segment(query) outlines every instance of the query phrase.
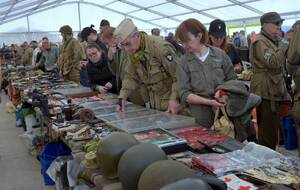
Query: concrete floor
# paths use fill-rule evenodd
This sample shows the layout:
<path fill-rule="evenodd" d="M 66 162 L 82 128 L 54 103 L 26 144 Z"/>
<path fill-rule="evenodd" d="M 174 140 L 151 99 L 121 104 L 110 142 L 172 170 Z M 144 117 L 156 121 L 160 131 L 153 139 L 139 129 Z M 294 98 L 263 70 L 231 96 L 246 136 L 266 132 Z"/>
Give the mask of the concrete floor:
<path fill-rule="evenodd" d="M 0 106 L 0 190 L 55 190 L 55 186 L 45 186 L 43 180 L 42 176 L 40 173 L 41 169 L 40 164 L 30 153 L 28 149 L 24 144 L 19 135 L 23 133 L 23 128 L 15 128 L 15 115 L 7 113 L 5 105 L 8 100 L 7 96 L 2 93 L 2 102 Z"/>

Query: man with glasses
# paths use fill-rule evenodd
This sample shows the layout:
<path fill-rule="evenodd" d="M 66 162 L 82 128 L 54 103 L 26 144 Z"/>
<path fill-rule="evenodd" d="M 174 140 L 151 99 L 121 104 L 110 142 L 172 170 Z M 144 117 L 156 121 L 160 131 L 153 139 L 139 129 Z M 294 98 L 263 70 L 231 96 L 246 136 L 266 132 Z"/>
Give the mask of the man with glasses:
<path fill-rule="evenodd" d="M 120 101 L 120 110 L 124 110 L 123 103 L 140 85 L 145 85 L 148 91 L 151 108 L 169 112 L 174 114 L 179 111 L 178 94 L 176 84 L 176 66 L 179 61 L 178 57 L 175 52 L 174 47 L 169 43 L 156 37 L 150 36 L 143 32 L 139 31 L 130 19 L 124 19 L 114 31 L 114 37 L 119 46 L 127 52 L 129 56 L 129 60 L 125 70 L 125 76 L 122 82 L 122 87 L 119 95 Z"/>
<path fill-rule="evenodd" d="M 288 47 L 287 37 L 282 39 L 279 37 L 280 33 L 280 30 L 283 20 L 277 12 L 270 12 L 263 15 L 260 20 L 262 26 L 260 34 L 257 37 L 255 41 L 251 44 L 250 51 L 250 61 L 252 64 L 254 74 L 251 81 L 250 91 L 262 97 L 262 103 L 257 107 L 258 133 L 258 137 L 259 143 L 270 148 L 275 149 L 277 144 L 278 134 L 278 130 L 280 126 L 280 104 L 284 101 L 289 101 L 290 99 L 285 83 L 283 70 L 286 60 L 286 54 Z"/>

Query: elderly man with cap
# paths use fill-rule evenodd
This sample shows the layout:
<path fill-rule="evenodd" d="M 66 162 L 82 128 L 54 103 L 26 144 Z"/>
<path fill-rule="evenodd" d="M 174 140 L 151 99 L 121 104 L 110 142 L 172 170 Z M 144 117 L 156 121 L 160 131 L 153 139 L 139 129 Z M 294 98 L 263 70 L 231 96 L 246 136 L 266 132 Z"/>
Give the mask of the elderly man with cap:
<path fill-rule="evenodd" d="M 176 66 L 179 61 L 178 57 L 175 52 L 174 47 L 169 43 L 156 37 L 150 36 L 143 32 L 139 32 L 137 28 L 130 19 L 124 19 L 114 31 L 114 37 L 119 44 L 129 55 L 129 61 L 125 71 L 125 76 L 119 96 L 120 100 L 121 110 L 123 110 L 124 101 L 141 85 L 145 85 L 149 95 L 151 108 L 169 112 L 176 113 L 179 111 L 180 105 L 178 101 L 178 93 L 176 83 Z"/>
<path fill-rule="evenodd" d="M 257 95 L 261 96 L 262 100 L 261 104 L 257 108 L 257 118 L 259 127 L 258 130 L 258 139 L 259 143 L 270 148 L 275 149 L 277 144 L 278 132 L 280 125 L 280 116 L 279 112 L 280 106 L 283 101 L 289 101 L 290 99 L 286 86 L 283 73 L 283 69 L 286 61 L 286 55 L 288 47 L 288 41 L 285 39 L 280 39 L 279 35 L 281 26 L 284 19 L 283 20 L 277 12 L 270 12 L 263 15 L 260 20 L 262 26 L 261 31 L 256 40 L 251 44 L 250 53 L 250 60 L 252 64 L 254 74 L 251 80 L 250 91 Z"/>
<path fill-rule="evenodd" d="M 59 62 L 61 69 L 61 74 L 63 78 L 64 79 L 73 81 L 79 84 L 80 82 L 80 60 L 82 59 L 82 55 L 81 48 L 79 43 L 73 36 L 72 28 L 68 25 L 65 25 L 60 28 L 59 32 L 60 32 L 63 38 L 63 42 L 61 49 L 61 53 L 59 58 Z"/>

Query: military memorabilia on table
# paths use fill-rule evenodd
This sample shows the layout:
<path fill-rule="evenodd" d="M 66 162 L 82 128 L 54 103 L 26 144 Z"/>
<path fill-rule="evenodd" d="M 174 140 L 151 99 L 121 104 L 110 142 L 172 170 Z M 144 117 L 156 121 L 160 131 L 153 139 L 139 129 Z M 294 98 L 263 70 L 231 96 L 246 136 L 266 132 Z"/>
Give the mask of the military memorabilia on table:
<path fill-rule="evenodd" d="M 166 155 L 160 148 L 155 145 L 143 143 L 142 144 L 138 144 L 133 146 L 130 148 L 121 156 L 118 167 L 118 175 L 123 185 L 124 189 L 129 190 L 137 190 L 140 177 L 143 171 L 151 164 L 157 161 L 163 160 L 167 160 L 167 156 Z M 182 172 L 178 172 L 176 173 L 180 173 Z M 164 176 L 159 176 L 162 177 Z"/>
<path fill-rule="evenodd" d="M 81 109 L 79 112 L 79 114 L 80 120 L 86 122 L 95 118 L 95 114 L 92 110 L 85 108 L 86 109 Z"/>
<path fill-rule="evenodd" d="M 161 148 L 168 154 L 185 151 L 187 147 L 186 142 L 187 144 L 186 140 L 183 139 L 161 128 L 154 128 L 156 129 L 151 129 L 134 133 L 133 134 L 134 137 L 141 143 L 148 143 L 156 145 Z"/>
<path fill-rule="evenodd" d="M 93 103 L 99 101 L 103 101 L 103 99 L 101 97 L 97 96 L 91 96 L 91 97 L 75 98 L 72 99 L 72 103 L 76 105 L 80 105 L 81 104 L 86 103 L 90 102 L 88 103 Z"/>
<path fill-rule="evenodd" d="M 212 153 L 214 154 L 203 154 L 192 157 L 192 168 L 198 170 L 203 171 L 210 175 L 222 176 L 224 174 L 229 171 L 238 171 L 242 169 L 242 166 L 237 162 L 227 157 L 223 154 L 218 154 Z"/>
<path fill-rule="evenodd" d="M 210 151 L 212 149 L 213 145 L 215 145 L 222 142 L 227 141 L 232 138 L 216 132 L 202 127 L 198 126 L 196 127 L 191 127 L 171 130 L 171 132 L 187 140 L 188 145 L 191 149 L 191 150 L 202 153 L 203 152 L 208 152 L 207 147 Z"/>
<path fill-rule="evenodd" d="M 255 186 L 253 184 L 241 179 L 237 176 L 233 174 L 229 174 L 218 178 L 224 181 L 226 183 L 228 190 L 255 190 L 259 189 Z"/>
<path fill-rule="evenodd" d="M 186 165 L 190 167 L 192 167 L 192 157 L 197 155 L 198 154 L 189 151 L 186 151 L 177 153 L 169 155 L 168 155 L 170 159 L 172 159 L 185 164 Z"/>
<path fill-rule="evenodd" d="M 270 183 L 274 183 L 285 184 L 289 185 L 293 183 L 294 184 L 300 184 L 300 159 L 295 157 L 282 157 L 278 158 L 272 159 L 262 165 L 247 170 L 242 173 L 244 173 L 256 179 Z"/>
<path fill-rule="evenodd" d="M 161 160 L 153 163 L 147 167 L 145 169 L 142 173 L 139 179 L 138 184 L 138 190 L 159 190 L 163 187 L 169 184 L 174 182 L 188 177 L 192 177 L 195 173 L 196 172 L 185 165 L 181 163 L 177 162 L 173 160 Z"/>
<path fill-rule="evenodd" d="M 98 108 L 112 106 L 116 105 L 116 104 L 118 101 L 118 99 L 108 99 L 110 100 L 106 100 L 91 102 L 85 102 L 81 104 L 80 105 L 86 108 L 88 108 L 94 110 L 96 108 Z"/>
<path fill-rule="evenodd" d="M 102 119 L 102 116 L 104 116 L 112 114 L 117 113 L 116 106 L 114 105 L 112 106 L 103 107 L 93 108 L 93 109 L 97 118 L 100 119 Z M 137 111 L 140 110 L 140 111 L 142 110 L 146 110 L 146 108 L 144 108 L 144 107 L 133 104 L 130 104 L 125 106 L 125 112 Z"/>
<path fill-rule="evenodd" d="M 161 114 L 145 117 L 134 118 L 127 120 L 121 120 L 114 122 L 109 122 L 108 124 L 120 130 L 126 131 L 132 133 L 142 131 L 148 129 L 155 128 L 159 127 L 165 129 L 175 128 L 179 128 L 181 127 L 195 124 L 195 119 L 190 117 L 178 115 L 169 114 L 169 113 L 162 112 Z"/>
<path fill-rule="evenodd" d="M 91 151 L 85 154 L 85 159 L 81 162 L 81 166 L 88 169 L 97 169 L 98 167 L 97 161 L 96 156 L 97 158 L 96 151 Z"/>
<path fill-rule="evenodd" d="M 155 115 L 158 114 L 162 113 L 161 111 L 150 109 L 146 109 L 142 108 L 144 109 L 138 110 L 129 111 L 130 109 L 126 111 L 122 112 L 115 112 L 117 113 L 101 116 L 102 121 L 111 122 L 116 121 L 129 119 L 142 117 Z"/>
<path fill-rule="evenodd" d="M 109 179 L 113 179 L 118 178 L 117 170 L 118 168 L 119 161 L 124 152 L 134 145 L 138 144 L 137 140 L 131 135 L 126 133 L 118 132 L 114 132 L 102 139 L 98 146 L 97 153 L 97 161 L 103 173 L 104 177 L 108 178 Z"/>
<path fill-rule="evenodd" d="M 71 139 L 77 141 L 86 140 L 90 139 L 95 135 L 95 131 L 89 127 L 87 126 L 86 126 L 81 129 L 73 133 L 71 132 L 67 132 L 66 139 Z"/>
<path fill-rule="evenodd" d="M 192 164 L 195 169 L 199 169 L 205 171 L 209 174 L 213 174 L 219 176 L 220 176 L 228 172 L 237 171 L 241 171 L 261 165 L 273 159 L 282 157 L 282 155 L 266 147 L 252 143 L 248 143 L 243 149 L 223 154 L 205 154 L 194 156 L 192 159 Z"/>
<path fill-rule="evenodd" d="M 95 96 L 97 93 L 91 90 L 90 88 L 81 86 L 79 87 L 73 88 L 57 89 L 53 92 L 55 92 L 60 93 L 68 97 L 73 98 L 79 98 L 84 97 Z"/>

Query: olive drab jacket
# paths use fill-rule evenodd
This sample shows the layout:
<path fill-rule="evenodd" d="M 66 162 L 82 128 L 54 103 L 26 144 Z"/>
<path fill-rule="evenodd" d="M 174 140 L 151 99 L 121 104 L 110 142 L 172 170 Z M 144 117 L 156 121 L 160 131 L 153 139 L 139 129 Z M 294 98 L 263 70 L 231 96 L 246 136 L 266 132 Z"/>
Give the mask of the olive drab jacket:
<path fill-rule="evenodd" d="M 298 21 L 294 24 L 293 29 L 294 29 L 293 33 L 293 37 L 290 41 L 287 60 L 288 58 L 287 68 L 288 72 L 293 76 L 293 79 L 295 84 L 293 100 L 294 102 L 292 111 L 292 115 L 296 125 L 300 128 L 300 21 Z"/>
<path fill-rule="evenodd" d="M 74 38 L 70 36 L 63 42 L 63 44 L 61 48 L 61 53 L 59 58 L 59 62 L 61 70 L 62 75 L 68 79 L 66 80 L 73 80 L 74 78 L 74 81 L 79 82 L 80 70 L 80 59 L 81 61 L 83 55 L 82 54 L 81 47 L 78 41 Z"/>
<path fill-rule="evenodd" d="M 33 49 L 28 47 L 28 48 L 25 49 L 23 55 L 21 57 L 21 64 L 26 65 L 30 65 L 32 64 L 31 60 L 32 62 Z"/>
<path fill-rule="evenodd" d="M 264 99 L 275 101 L 280 101 L 291 100 L 287 90 L 284 78 L 284 67 L 286 60 L 286 54 L 288 47 L 288 45 L 280 43 L 278 39 L 271 36 L 267 33 L 261 29 L 261 33 L 257 37 L 255 41 L 251 44 L 250 51 L 250 62 L 252 63 L 253 73 L 250 86 L 250 91 L 255 94 L 260 96 Z"/>
<path fill-rule="evenodd" d="M 145 36 L 145 48 L 144 53 L 145 59 L 145 63 L 135 64 L 129 60 L 129 63 L 125 69 L 125 74 L 122 86 L 120 93 L 119 98 L 127 99 L 131 93 L 135 90 L 141 85 L 145 85 L 148 91 L 150 103 L 151 108 L 160 110 L 165 111 L 168 107 L 168 100 L 178 100 L 178 93 L 176 85 L 176 65 L 178 64 L 179 60 L 178 56 L 177 56 L 173 46 L 169 43 L 161 39 L 146 35 Z"/>
<path fill-rule="evenodd" d="M 124 50 L 118 49 L 112 60 L 110 64 L 111 69 L 113 73 L 116 76 L 117 84 L 118 93 L 121 89 L 122 85 L 122 81 L 124 80 L 125 76 L 125 68 L 128 64 L 130 62 L 129 58 L 127 54 Z M 149 97 L 147 89 L 145 85 L 141 84 L 139 84 L 139 85 L 133 94 L 132 92 L 131 95 L 129 97 L 129 101 L 135 104 L 139 105 L 143 105 L 148 102 L 149 102 Z"/>

